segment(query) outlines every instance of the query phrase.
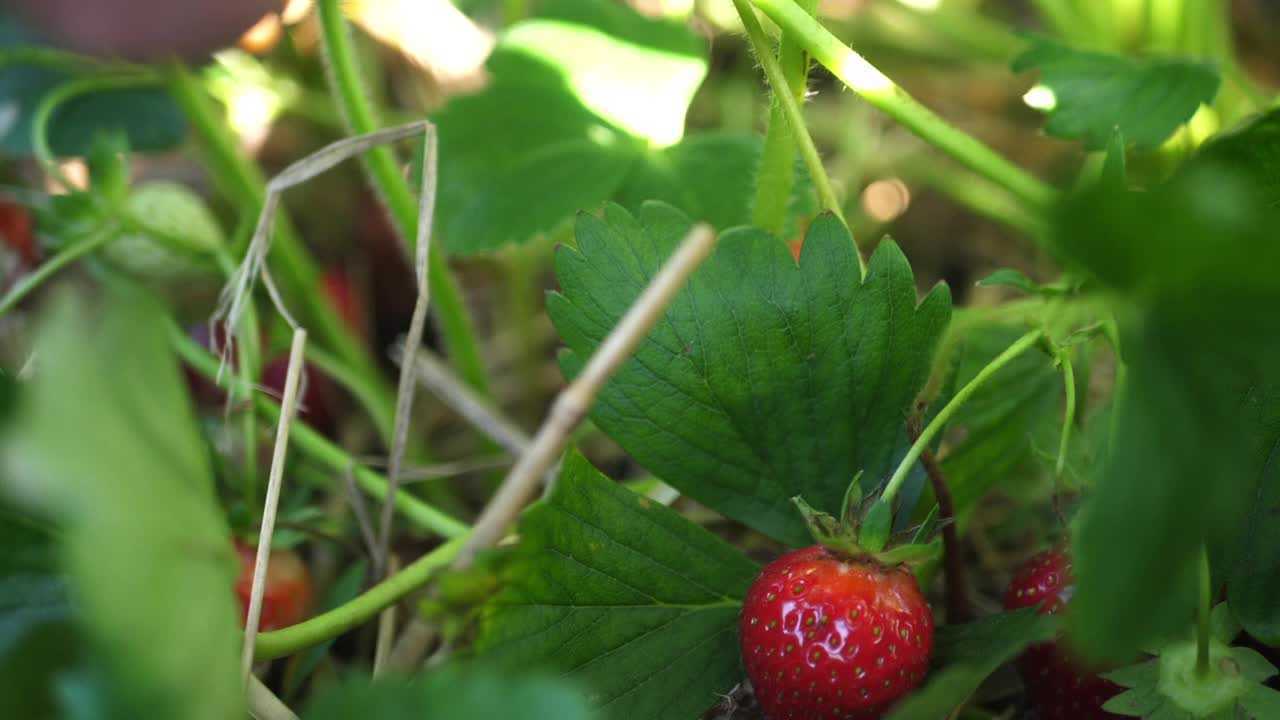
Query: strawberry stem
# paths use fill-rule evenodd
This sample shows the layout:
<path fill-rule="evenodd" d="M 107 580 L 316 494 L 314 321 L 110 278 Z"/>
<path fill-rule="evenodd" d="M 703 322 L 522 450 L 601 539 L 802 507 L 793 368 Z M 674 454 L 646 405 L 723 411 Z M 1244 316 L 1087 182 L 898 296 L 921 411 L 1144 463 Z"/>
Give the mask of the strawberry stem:
<path fill-rule="evenodd" d="M 974 616 L 970 600 L 968 580 L 955 521 L 954 502 L 941 467 L 931 452 L 926 447 L 920 458 L 931 484 L 937 506 L 941 536 L 942 536 L 947 618 L 949 623 L 963 623 L 972 620 Z M 919 416 L 908 422 L 908 434 L 913 443 L 920 437 Z"/>
<path fill-rule="evenodd" d="M 926 426 L 913 443 L 885 487 L 880 502 L 891 504 L 910 471 L 923 452 L 964 403 L 996 373 L 1043 338 L 1044 334 L 1042 330 L 1036 329 L 1025 334 L 983 368 L 962 388 L 953 397 Z"/>
<path fill-rule="evenodd" d="M 1206 677 L 1210 671 L 1210 650 L 1212 586 L 1209 558 L 1206 545 L 1202 544 L 1200 549 L 1198 575 L 1199 594 L 1197 612 L 1197 647 L 1196 674 L 1200 677 Z"/>

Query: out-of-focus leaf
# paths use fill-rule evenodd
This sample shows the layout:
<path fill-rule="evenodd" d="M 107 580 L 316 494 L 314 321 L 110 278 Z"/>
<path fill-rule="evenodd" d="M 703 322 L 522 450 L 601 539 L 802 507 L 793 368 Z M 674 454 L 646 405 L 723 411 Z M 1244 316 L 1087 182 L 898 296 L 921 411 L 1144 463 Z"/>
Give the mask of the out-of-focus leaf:
<path fill-rule="evenodd" d="M 1121 354 L 1127 366 L 1127 382 L 1116 399 L 1114 443 L 1108 458 L 1094 469 L 1091 492 L 1081 509 L 1073 550 L 1078 587 L 1069 612 L 1076 644 L 1097 660 L 1129 661 L 1138 648 L 1181 630 L 1192 609 L 1195 558 L 1202 542 L 1220 548 L 1238 538 L 1262 462 L 1241 401 L 1253 388 L 1277 386 L 1280 363 L 1280 273 L 1280 217 L 1250 170 L 1217 162 L 1192 162 L 1168 182 L 1145 192 L 1121 193 L 1105 186 L 1076 193 L 1059 210 L 1052 242 L 1069 264 L 1093 276 L 1110 294 L 1121 323 Z"/>
<path fill-rule="evenodd" d="M 1025 608 L 981 619 L 973 623 L 940 627 L 938 631 L 934 659 L 940 669 L 934 672 L 924 687 L 895 707 L 886 720 L 910 720 L 945 717 L 968 698 L 990 674 L 1030 644 L 1051 639 L 1057 627 L 1056 618 L 1048 615 L 1037 615 L 1034 608 Z"/>
<path fill-rule="evenodd" d="M 73 664 L 79 653 L 79 640 L 74 626 L 66 579 L 59 569 L 56 548 L 49 530 L 6 506 L 0 504 L 0 717 L 30 718 L 50 717 L 56 713 L 54 679 L 58 671 Z"/>
<path fill-rule="evenodd" d="M 642 720 L 696 717 L 715 702 L 717 693 L 727 692 L 740 677 L 736 629 L 741 600 L 759 569 L 736 549 L 671 510 L 608 480 L 575 452 L 568 457 L 553 493 L 528 511 L 520 524 L 521 542 L 504 574 L 506 586 L 485 611 L 479 646 L 481 657 L 508 669 L 536 667 L 556 670 L 581 683 L 604 718 Z"/>
<path fill-rule="evenodd" d="M 1192 116 L 1201 104 L 1211 102 L 1220 86 L 1217 69 L 1202 62 L 1173 57 L 1155 57 L 1138 60 L 1124 56 L 1074 48 L 1044 37 L 1034 37 L 1030 47 L 1013 60 L 1014 72 L 1040 70 L 1039 84 L 1051 90 L 1055 99 L 1045 131 L 1057 137 L 1085 140 L 1088 149 L 1099 150 L 1105 148 L 1115 129 L 1119 128 L 1126 140 L 1142 148 L 1155 148 Z"/>
<path fill-rule="evenodd" d="M 53 113 L 48 134 L 51 149 L 57 156 L 87 155 L 96 134 L 102 131 L 123 133 L 127 138 L 129 147 L 136 151 L 154 151 L 172 148 L 182 141 L 186 132 L 185 120 L 180 110 L 164 90 L 139 88 L 102 90 L 70 99 Z M 32 64 L 11 64 L 0 69 L 0 138 L 0 149 L 12 154 L 31 153 L 32 117 L 44 95 L 64 83 L 81 77 Z M 8 18 L 0 18 L 0 48 L 12 48 L 38 44 L 31 35 Z"/>
<path fill-rule="evenodd" d="M 573 684 L 552 676 L 504 672 L 478 667 L 448 665 L 411 678 L 357 679 L 319 691 L 302 714 L 303 720 L 349 720 L 360 716 L 382 720 L 421 720 L 426 717 L 451 720 L 504 720 L 515 717 L 525 720 L 590 720 L 595 717 L 582 694 Z"/>
<path fill-rule="evenodd" d="M 681 140 L 687 106 L 706 72 L 706 45 L 681 24 L 649 18 L 602 0 L 554 3 L 543 10 L 543 17 L 515 24 L 500 38 L 487 66 L 493 82 L 478 94 L 453 100 L 434 119 L 440 129 L 440 217 L 445 237 L 456 252 L 482 253 L 550 230 L 579 210 L 593 209 L 613 196 L 650 146 L 663 147 Z"/>
<path fill-rule="evenodd" d="M 38 365 L 20 400 L 19 416 L 5 441 L 6 470 L 1 488 L 57 517 L 65 530 L 61 541 L 63 562 L 77 599 L 77 613 L 99 653 L 112 685 L 142 717 L 226 720 L 243 716 L 243 692 L 238 674 L 238 611 L 232 588 L 238 570 L 227 527 L 214 497 L 208 458 L 164 331 L 163 315 L 148 297 L 118 292 L 91 304 L 67 295 L 44 320 L 36 350 Z"/>
<path fill-rule="evenodd" d="M 810 225 L 798 266 L 786 244 L 760 229 L 730 229 L 636 351 L 604 389 L 593 408 L 592 419 L 648 469 L 693 499 L 797 547 L 812 541 L 790 498 L 801 494 L 814 508 L 836 514 L 847 486 L 860 470 L 869 490 L 886 480 L 912 403 L 926 376 L 935 343 L 950 318 L 950 297 L 945 285 L 936 287 L 919 304 L 910 265 L 893 242 L 881 243 L 860 282 L 854 243 L 842 222 L 824 215 Z M 574 375 L 690 230 L 692 221 L 667 205 L 645 204 L 637 218 L 616 207 L 606 208 L 604 219 L 582 215 L 577 224 L 578 249 L 562 248 L 556 262 L 562 293 L 548 296 L 548 310 L 569 351 L 561 356 L 566 375 Z"/>
<path fill-rule="evenodd" d="M 1273 207 L 1280 204 L 1280 107 L 1245 122 L 1229 131 L 1218 135 L 1201 147 L 1196 156 L 1189 161 L 1190 166 L 1209 164 L 1227 166 L 1246 175 L 1254 190 L 1260 194 L 1261 204 Z"/>
<path fill-rule="evenodd" d="M 755 188 L 755 174 L 764 142 L 759 136 L 722 132 L 708 132 L 689 136 L 676 145 L 647 153 L 635 166 L 616 196 L 619 203 L 635 212 L 646 201 L 657 200 L 673 205 L 695 220 L 707 222 L 720 229 L 750 224 L 751 214 L 750 205 Z M 807 172 L 798 165 L 785 233 L 789 239 L 803 234 L 802 221 L 814 216 L 819 210 Z"/>
<path fill-rule="evenodd" d="M 367 563 L 362 559 L 354 562 L 330 584 L 315 614 L 327 612 L 349 601 L 358 595 L 368 570 Z M 285 679 L 283 697 L 288 698 L 295 694 L 328 653 L 337 638 L 332 638 L 308 649 L 300 655 L 295 665 L 291 667 Z"/>
<path fill-rule="evenodd" d="M 1253 637 L 1270 646 L 1280 646 L 1280 515 L 1280 391 L 1252 388 L 1245 400 L 1247 423 L 1244 428 L 1255 440 L 1256 457 L 1262 460 L 1243 533 L 1231 549 L 1233 556 L 1228 571 L 1228 601 L 1235 617 Z"/>

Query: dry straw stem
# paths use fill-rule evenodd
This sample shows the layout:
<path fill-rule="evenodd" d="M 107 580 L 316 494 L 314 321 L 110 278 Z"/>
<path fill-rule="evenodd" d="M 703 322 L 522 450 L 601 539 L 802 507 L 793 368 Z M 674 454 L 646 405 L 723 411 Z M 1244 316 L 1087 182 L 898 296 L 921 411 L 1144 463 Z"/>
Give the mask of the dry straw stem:
<path fill-rule="evenodd" d="M 419 201 L 415 265 L 418 293 L 405 343 L 408 348 L 421 347 L 430 297 L 428 261 L 435 205 L 435 191 L 437 179 L 437 136 L 433 124 L 425 123 L 421 126 L 424 134 L 423 177 Z M 380 572 L 390 572 L 381 561 L 388 557 L 394 521 L 394 498 L 400 483 L 416 384 L 411 367 L 401 366 L 398 382 L 397 405 L 388 472 L 388 492 L 384 502 L 380 525 L 379 550 L 374 559 Z"/>
<path fill-rule="evenodd" d="M 254 285 L 259 277 L 263 277 L 276 213 L 281 194 L 289 188 L 307 181 L 348 159 L 376 147 L 425 134 L 429 138 L 434 137 L 433 127 L 427 121 L 418 121 L 368 134 L 339 140 L 288 166 L 267 183 L 263 207 L 244 258 L 221 295 L 215 318 L 225 320 L 233 332 L 251 298 Z M 274 288 L 268 287 L 282 315 L 289 318 L 289 313 L 279 301 Z M 420 250 L 419 257 L 426 257 Z"/>
<path fill-rule="evenodd" d="M 419 349 L 413 356 L 413 363 L 409 365 L 415 370 L 418 381 L 425 386 L 437 397 L 497 444 L 513 456 L 520 456 L 527 450 L 531 441 L 527 434 L 477 393 L 451 370 L 444 361 L 426 349 Z M 404 367 L 406 354 L 402 347 L 393 352 L 393 359 Z"/>
<path fill-rule="evenodd" d="M 256 637 L 259 626 L 272 538 L 274 532 L 291 424 L 295 415 L 301 381 L 306 341 L 306 330 L 295 329 L 293 338 L 272 459 L 257 549 L 256 561 L 246 622 L 242 652 L 242 677 L 248 688 L 254 656 Z"/>
<path fill-rule="evenodd" d="M 250 715 L 257 720 L 299 720 L 298 716 L 268 688 L 259 680 L 251 675 L 248 682 L 247 690 L 248 710 Z"/>
<path fill-rule="evenodd" d="M 593 355 L 575 380 L 557 396 L 549 414 L 526 450 L 478 519 L 453 565 L 455 569 L 469 567 L 478 551 L 495 545 L 537 488 L 542 477 L 554 464 L 563 450 L 569 435 L 586 415 L 596 396 L 605 383 L 629 356 L 666 309 L 691 274 L 712 251 L 716 238 L 715 232 L 706 224 L 699 224 L 692 229 L 675 252 Z"/>

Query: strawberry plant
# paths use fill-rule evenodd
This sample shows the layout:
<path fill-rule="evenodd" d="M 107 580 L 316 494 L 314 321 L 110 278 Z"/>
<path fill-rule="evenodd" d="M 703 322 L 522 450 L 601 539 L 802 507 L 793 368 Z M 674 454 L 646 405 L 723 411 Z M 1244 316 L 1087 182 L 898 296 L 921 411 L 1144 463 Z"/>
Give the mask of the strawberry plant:
<path fill-rule="evenodd" d="M 1280 19 L 1266 2 L 777 0 L 358 3 L 319 0 L 271 9 L 235 49 L 193 54 L 251 29 L 256 2 L 150 14 L 146 32 L 126 34 L 56 8 L 14 8 L 0 22 L 0 448 L 0 718 L 440 718 L 701 719 L 1280 718 L 1274 659 L 1280 646 L 1280 539 L 1275 530 L 1280 432 L 1280 216 L 1280 69 L 1267 41 Z M 146 0 L 103 0 L 122 12 L 145 12 Z"/>

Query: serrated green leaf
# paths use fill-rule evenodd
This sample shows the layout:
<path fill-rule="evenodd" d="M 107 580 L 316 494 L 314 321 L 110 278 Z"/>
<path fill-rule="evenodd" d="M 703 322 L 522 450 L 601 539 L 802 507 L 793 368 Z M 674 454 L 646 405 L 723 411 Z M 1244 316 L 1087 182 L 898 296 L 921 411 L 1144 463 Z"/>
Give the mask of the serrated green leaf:
<path fill-rule="evenodd" d="M 877 486 L 890 474 L 894 448 L 905 432 L 905 418 L 925 376 L 936 340 L 949 319 L 949 292 L 939 285 L 919 305 L 910 268 L 896 244 L 884 242 L 873 256 L 861 283 L 853 242 L 840 220 L 825 215 L 810 225 L 799 267 L 785 244 L 761 230 L 742 228 L 728 231 L 643 342 L 600 394 L 591 418 L 644 466 L 690 497 L 794 546 L 809 544 L 805 527 L 789 499 L 800 494 L 815 508 L 836 515 L 849 479 L 862 470 L 869 488 Z M 577 226 L 578 250 L 562 248 L 556 259 L 562 293 L 548 296 L 548 310 L 569 351 L 560 358 L 567 375 L 574 375 L 690 229 L 690 219 L 666 205 L 646 204 L 637 219 L 616 206 L 606 208 L 604 219 L 582 215 Z"/>
<path fill-rule="evenodd" d="M 36 350 L 40 362 L 20 401 L 20 416 L 3 444 L 8 467 L 0 488 L 59 517 L 63 526 L 62 557 L 77 599 L 76 609 L 116 687 L 144 716 L 221 720 L 243 716 L 243 692 L 238 673 L 238 610 L 232 588 L 239 569 L 214 492 L 208 457 L 168 342 L 162 313 L 148 297 L 118 292 L 89 304 L 66 295 L 44 322 Z"/>
<path fill-rule="evenodd" d="M 595 716 L 576 687 L 562 679 L 542 675 L 506 672 L 500 673 L 488 668 L 449 665 L 412 678 L 357 679 L 326 688 L 315 696 L 301 716 L 306 720 L 347 720 L 358 717 L 368 717 L 380 720 L 420 720 L 427 717 L 454 720 L 504 720 L 515 716 L 525 720 L 590 720 Z"/>
<path fill-rule="evenodd" d="M 941 669 L 932 674 L 925 686 L 895 707 L 885 720 L 911 720 L 945 717 L 974 692 L 982 682 L 1001 665 L 1009 661 L 1030 644 L 1051 639 L 1058 628 L 1057 617 L 1036 614 L 1035 608 L 1026 608 L 984 618 L 973 623 L 940 627 L 937 631 L 934 658 Z"/>
<path fill-rule="evenodd" d="M 603 717 L 633 720 L 694 719 L 740 679 L 736 628 L 741 600 L 759 568 L 738 551 L 668 508 L 635 494 L 604 477 L 577 453 L 569 454 L 553 493 L 528 510 L 520 525 L 521 542 L 504 574 L 506 585 L 485 611 L 478 648 L 484 660 L 512 668 L 542 667 L 557 670 L 582 683 Z"/>
<path fill-rule="evenodd" d="M 1045 131 L 1057 137 L 1084 140 L 1090 150 L 1104 149 L 1118 127 L 1125 139 L 1141 148 L 1155 148 L 1192 116 L 1201 104 L 1212 101 L 1219 87 L 1218 71 L 1211 66 L 1194 60 L 1168 57 L 1154 57 L 1138 60 L 1123 56 L 1073 48 L 1044 37 L 1034 37 L 1029 48 L 1013 60 L 1014 72 L 1040 71 L 1039 84 L 1051 90 L 1055 99 Z"/>

